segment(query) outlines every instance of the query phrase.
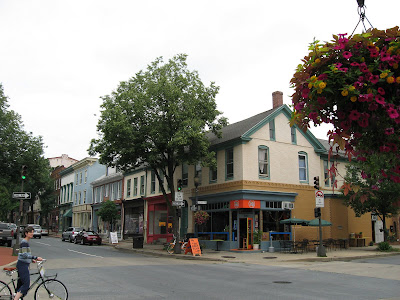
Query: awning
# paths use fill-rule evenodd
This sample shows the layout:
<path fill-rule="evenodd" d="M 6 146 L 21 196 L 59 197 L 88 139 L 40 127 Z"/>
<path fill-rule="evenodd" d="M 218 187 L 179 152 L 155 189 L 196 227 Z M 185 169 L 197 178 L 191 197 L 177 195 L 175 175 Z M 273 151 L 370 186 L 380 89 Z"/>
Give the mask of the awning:
<path fill-rule="evenodd" d="M 72 218 L 72 208 L 68 210 L 64 213 L 63 217 L 68 217 Z"/>

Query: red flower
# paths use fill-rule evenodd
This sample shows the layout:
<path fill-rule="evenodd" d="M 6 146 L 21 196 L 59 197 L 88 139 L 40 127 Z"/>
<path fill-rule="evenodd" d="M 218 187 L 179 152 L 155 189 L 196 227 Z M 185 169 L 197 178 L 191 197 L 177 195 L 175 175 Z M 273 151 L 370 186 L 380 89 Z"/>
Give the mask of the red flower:
<path fill-rule="evenodd" d="M 344 51 L 343 53 L 343 57 L 346 59 L 350 59 L 352 56 L 352 54 L 348 51 Z"/>
<path fill-rule="evenodd" d="M 388 110 L 387 108 L 387 112 L 390 118 L 393 119 L 397 119 L 399 116 L 399 114 L 396 109 L 395 109 L 391 107 Z"/>
<path fill-rule="evenodd" d="M 391 149 L 389 149 L 391 148 L 385 145 L 382 146 L 380 146 L 380 152 L 390 152 Z"/>
<path fill-rule="evenodd" d="M 394 128 L 392 127 L 390 128 L 386 128 L 385 130 L 385 134 L 388 135 L 394 134 Z"/>
<path fill-rule="evenodd" d="M 378 105 L 377 104 L 373 102 L 374 103 L 370 103 L 368 107 L 369 110 L 371 111 L 375 111 L 378 107 Z"/>
<path fill-rule="evenodd" d="M 385 104 L 385 98 L 380 95 L 376 95 L 375 98 L 376 102 L 382 105 Z"/>
<path fill-rule="evenodd" d="M 349 119 L 353 121 L 355 121 L 359 119 L 361 115 L 357 110 L 352 110 L 349 115 Z"/>
<path fill-rule="evenodd" d="M 378 90 L 377 90 L 380 95 L 385 95 L 385 90 L 381 87 L 379 87 Z"/>
<path fill-rule="evenodd" d="M 328 75 L 324 73 L 325 74 L 322 74 L 318 76 L 318 80 L 321 81 L 326 80 L 328 77 Z"/>
<path fill-rule="evenodd" d="M 375 84 L 379 82 L 379 75 L 373 75 L 371 79 L 370 80 L 372 84 Z"/>

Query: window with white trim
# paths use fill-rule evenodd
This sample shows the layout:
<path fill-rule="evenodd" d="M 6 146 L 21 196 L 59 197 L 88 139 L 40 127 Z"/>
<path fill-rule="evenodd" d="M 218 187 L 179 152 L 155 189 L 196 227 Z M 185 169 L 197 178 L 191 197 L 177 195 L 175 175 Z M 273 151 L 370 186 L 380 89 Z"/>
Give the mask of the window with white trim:
<path fill-rule="evenodd" d="M 234 178 L 234 158 L 233 147 L 226 149 L 225 153 L 226 155 L 226 179 L 229 180 Z"/>
<path fill-rule="evenodd" d="M 268 178 L 269 176 L 269 151 L 268 147 L 264 146 L 259 146 L 258 149 L 258 167 L 259 177 L 264 178 Z"/>
<path fill-rule="evenodd" d="M 300 152 L 298 153 L 299 167 L 299 180 L 305 182 L 309 181 L 308 180 L 308 175 L 307 177 L 308 172 L 307 167 L 308 162 L 307 161 L 307 154 L 304 152 Z"/>

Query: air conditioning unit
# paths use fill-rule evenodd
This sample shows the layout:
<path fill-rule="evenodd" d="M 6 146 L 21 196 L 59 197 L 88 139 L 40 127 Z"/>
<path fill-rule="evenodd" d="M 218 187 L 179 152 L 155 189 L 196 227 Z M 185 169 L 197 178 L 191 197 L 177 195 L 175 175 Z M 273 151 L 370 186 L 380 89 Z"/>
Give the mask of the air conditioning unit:
<path fill-rule="evenodd" d="M 294 209 L 294 203 L 292 202 L 282 202 L 282 207 L 283 209 L 287 209 L 289 210 Z"/>

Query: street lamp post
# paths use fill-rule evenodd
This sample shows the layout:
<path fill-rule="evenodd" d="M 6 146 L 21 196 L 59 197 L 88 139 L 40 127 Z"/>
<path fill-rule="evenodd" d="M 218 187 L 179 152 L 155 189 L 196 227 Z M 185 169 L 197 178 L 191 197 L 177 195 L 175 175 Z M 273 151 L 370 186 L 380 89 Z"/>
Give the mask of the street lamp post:
<path fill-rule="evenodd" d="M 196 212 L 198 208 L 198 188 L 200 181 L 199 182 L 199 177 L 197 176 L 194 177 L 195 193 L 195 202 Z M 199 225 L 195 224 L 195 232 L 197 236 L 198 230 L 198 226 Z"/>

